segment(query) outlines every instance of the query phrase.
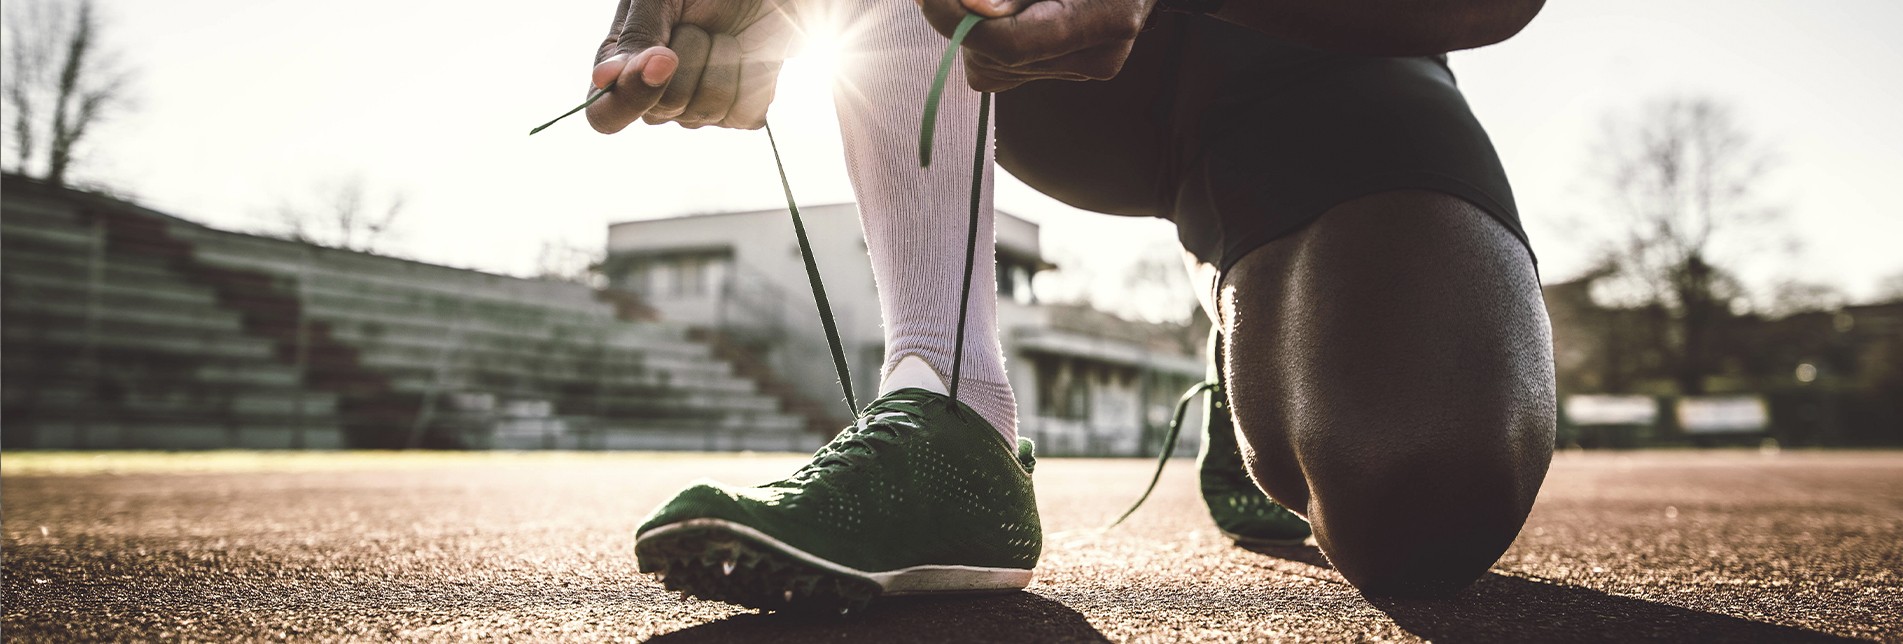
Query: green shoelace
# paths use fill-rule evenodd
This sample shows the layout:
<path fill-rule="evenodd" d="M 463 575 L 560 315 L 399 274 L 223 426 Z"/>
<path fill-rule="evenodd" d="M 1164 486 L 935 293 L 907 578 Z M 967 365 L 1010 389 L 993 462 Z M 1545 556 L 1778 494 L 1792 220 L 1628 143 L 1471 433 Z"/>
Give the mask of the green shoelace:
<path fill-rule="evenodd" d="M 796 238 L 845 402 L 855 419 L 863 414 L 852 391 L 849 369 L 836 324 L 797 204 L 788 180 L 770 123 L 765 128 L 793 225 Z M 974 156 L 965 258 L 949 397 L 957 401 L 962 368 L 963 347 L 973 272 L 985 165 L 984 158 L 992 94 L 980 93 L 979 124 Z M 920 167 L 929 167 L 939 105 L 956 53 L 971 30 L 983 18 L 969 13 L 955 29 L 935 75 L 924 105 L 921 122 L 919 149 Z M 1141 507 L 1153 492 L 1175 448 L 1189 404 L 1198 396 L 1215 390 L 1219 385 L 1213 382 L 1202 382 L 1191 387 L 1180 399 L 1174 411 L 1156 469 L 1146 489 L 1135 503 L 1105 530 L 1119 525 Z M 590 95 L 582 104 L 533 129 L 528 134 L 533 135 L 586 108 L 614 89 L 614 82 Z"/>

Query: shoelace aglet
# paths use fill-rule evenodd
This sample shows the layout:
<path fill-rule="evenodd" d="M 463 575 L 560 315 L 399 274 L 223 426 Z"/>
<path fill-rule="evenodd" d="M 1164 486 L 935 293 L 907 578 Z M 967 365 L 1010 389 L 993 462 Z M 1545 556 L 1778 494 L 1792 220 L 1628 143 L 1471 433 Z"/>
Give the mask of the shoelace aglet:
<path fill-rule="evenodd" d="M 611 82 L 605 87 L 601 88 L 588 97 L 584 102 L 550 121 L 532 129 L 529 133 L 531 136 L 553 125 L 557 122 L 588 107 L 615 88 L 616 82 Z"/>

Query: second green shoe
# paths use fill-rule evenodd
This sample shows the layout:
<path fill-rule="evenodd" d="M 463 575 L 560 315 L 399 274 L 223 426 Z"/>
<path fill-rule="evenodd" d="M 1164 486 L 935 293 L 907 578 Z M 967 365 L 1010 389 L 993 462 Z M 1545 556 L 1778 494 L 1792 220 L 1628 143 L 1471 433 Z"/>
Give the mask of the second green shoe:
<path fill-rule="evenodd" d="M 1267 496 L 1248 474 L 1240 452 L 1234 423 L 1219 376 L 1222 366 L 1220 337 L 1212 333 L 1210 379 L 1219 385 L 1205 397 L 1203 444 L 1198 459 L 1200 485 L 1203 498 L 1213 520 L 1224 535 L 1241 545 L 1295 545 L 1303 543 L 1312 532 L 1308 522 Z"/>
<path fill-rule="evenodd" d="M 697 597 L 766 610 L 805 610 L 847 613 L 882 595 L 1008 591 L 1026 587 L 1041 553 L 1041 530 L 1030 477 L 1035 460 L 1028 439 L 1012 447 L 970 408 L 942 395 L 919 389 L 905 389 L 882 396 L 790 478 L 756 487 L 735 487 L 705 480 L 694 484 L 655 511 L 637 531 L 636 549 L 640 571 L 659 575 L 667 587 Z"/>

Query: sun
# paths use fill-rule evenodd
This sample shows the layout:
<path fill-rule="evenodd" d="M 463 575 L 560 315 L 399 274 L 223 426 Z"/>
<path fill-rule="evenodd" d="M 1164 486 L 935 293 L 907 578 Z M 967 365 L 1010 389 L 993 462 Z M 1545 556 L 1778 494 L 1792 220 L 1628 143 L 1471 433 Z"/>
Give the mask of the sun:
<path fill-rule="evenodd" d="M 802 12 L 796 25 L 800 33 L 797 43 L 798 51 L 786 61 L 786 75 L 833 84 L 835 91 L 843 90 L 848 96 L 859 93 L 851 85 L 847 67 L 852 64 L 862 35 L 869 26 L 866 17 L 853 15 L 834 4 L 821 9 Z"/>
<path fill-rule="evenodd" d="M 788 63 L 795 62 L 827 76 L 837 76 L 847 49 L 846 40 L 839 25 L 829 22 L 809 26 L 802 35 L 803 45 Z"/>

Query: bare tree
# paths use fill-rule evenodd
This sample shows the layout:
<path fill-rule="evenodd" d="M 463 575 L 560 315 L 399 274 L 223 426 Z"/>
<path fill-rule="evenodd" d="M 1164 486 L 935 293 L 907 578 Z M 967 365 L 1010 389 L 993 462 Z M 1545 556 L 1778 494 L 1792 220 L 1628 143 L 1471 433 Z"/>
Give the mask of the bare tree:
<path fill-rule="evenodd" d="M 1850 302 L 1849 298 L 1843 290 L 1834 285 L 1795 279 L 1781 281 L 1772 287 L 1768 305 L 1763 312 L 1773 317 L 1783 317 L 1801 313 L 1837 311 Z"/>
<path fill-rule="evenodd" d="M 1780 213 L 1760 193 L 1773 156 L 1739 126 L 1732 109 L 1707 97 L 1675 97 L 1653 102 L 1609 120 L 1601 155 L 1604 184 L 1622 221 L 1622 235 L 1608 247 L 1607 257 L 1613 272 L 1595 295 L 1611 304 L 1633 307 L 1656 307 L 1667 314 L 1666 354 L 1672 357 L 1672 377 L 1683 394 L 1703 393 L 1705 377 L 1713 370 L 1711 353 L 1718 324 L 1744 296 L 1743 286 L 1731 276 L 1750 254 L 1786 238 L 1775 225 Z"/>
<path fill-rule="evenodd" d="M 132 74 L 104 44 L 105 25 L 92 0 L 11 0 L 4 6 L 4 82 L 0 94 L 9 113 L 5 126 L 17 173 L 32 174 L 34 165 L 43 168 L 39 175 L 50 184 L 65 185 L 88 135 L 116 109 L 126 104 Z"/>
<path fill-rule="evenodd" d="M 1878 284 L 1875 296 L 1870 302 L 1877 303 L 1903 301 L 1903 272 L 1897 272 L 1882 279 Z"/>
<path fill-rule="evenodd" d="M 1707 97 L 1669 97 L 1610 119 L 1600 154 L 1608 193 L 1623 222 L 1623 232 L 1605 253 L 1612 272 L 1596 296 L 1624 307 L 1655 307 L 1667 315 L 1667 332 L 1662 334 L 1680 393 L 1704 392 L 1705 375 L 1713 372 L 1713 334 L 1745 292 L 1732 274 L 1751 252 L 1762 252 L 1766 243 L 1781 237 L 1774 225 L 1780 214 L 1760 193 L 1773 155 L 1738 125 L 1732 109 Z"/>
<path fill-rule="evenodd" d="M 602 268 L 607 255 L 601 249 L 584 247 L 565 240 L 551 238 L 543 242 L 537 256 L 534 276 L 538 278 L 586 285 L 597 288 L 605 287 L 606 282 Z"/>
<path fill-rule="evenodd" d="M 1182 248 L 1173 240 L 1158 240 L 1148 245 L 1128 264 L 1123 267 L 1121 278 L 1115 289 L 1110 291 L 1114 296 L 1101 299 L 1100 307 L 1126 318 L 1158 323 L 1184 323 L 1195 317 L 1200 305 L 1185 269 Z"/>
<path fill-rule="evenodd" d="M 306 203 L 284 202 L 275 211 L 276 225 L 292 239 L 318 245 L 364 252 L 378 252 L 380 244 L 389 240 L 406 203 L 406 196 L 401 191 L 391 191 L 380 197 L 372 194 L 361 174 L 351 176 L 321 184 Z"/>

